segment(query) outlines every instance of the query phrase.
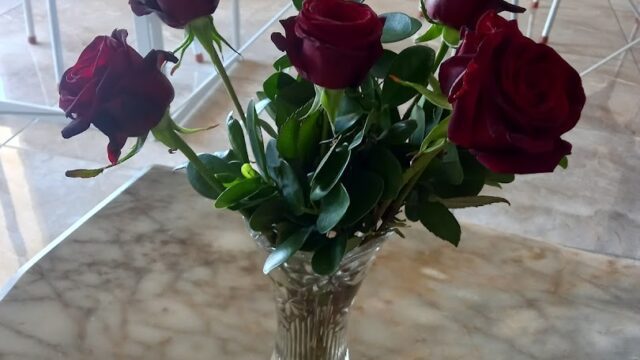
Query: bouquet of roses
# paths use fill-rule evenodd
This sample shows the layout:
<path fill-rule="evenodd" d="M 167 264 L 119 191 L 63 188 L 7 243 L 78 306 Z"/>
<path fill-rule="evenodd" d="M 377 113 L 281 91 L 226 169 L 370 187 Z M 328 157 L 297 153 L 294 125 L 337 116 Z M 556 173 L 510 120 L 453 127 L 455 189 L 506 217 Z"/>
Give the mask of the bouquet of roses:
<path fill-rule="evenodd" d="M 221 47 L 229 45 L 214 26 L 213 16 L 219 0 L 129 0 L 130 6 L 138 16 L 155 13 L 169 26 L 185 29 L 185 42 L 173 52 L 155 50 L 143 57 L 126 43 L 127 31 L 115 30 L 111 36 L 98 36 L 64 75 L 60 85 L 60 105 L 72 122 L 62 131 L 65 139 L 81 133 L 93 124 L 109 138 L 107 149 L 111 165 L 101 169 L 68 171 L 68 177 L 94 177 L 140 152 L 149 133 L 173 151 L 181 151 L 188 159 L 187 175 L 195 190 L 218 207 L 240 212 L 252 230 L 266 236 L 274 249 L 263 268 L 266 274 L 300 251 L 311 253 L 313 270 L 320 275 L 335 272 L 346 253 L 382 235 L 394 232 L 401 235 L 406 222 L 419 222 L 436 236 L 458 246 L 462 229 L 450 209 L 507 203 L 503 198 L 480 195 L 484 187 L 512 183 L 515 174 L 547 173 L 566 166 L 572 145 L 560 137 L 577 124 L 586 99 L 578 73 L 551 48 L 523 36 L 515 21 L 508 21 L 497 14 L 502 11 L 520 12 L 525 10 L 501 0 L 427 0 L 419 5 L 430 27 L 420 35 L 421 22 L 403 13 L 378 14 L 362 1 L 336 0 L 292 0 L 300 13 L 281 22 L 284 32 L 272 34 L 272 42 L 285 54 L 274 63 L 274 74 L 265 80 L 256 100 L 242 107 L 219 58 Z M 181 128 L 171 119 L 169 110 L 175 92 L 160 67 L 170 61 L 178 69 L 181 57 L 193 41 L 199 41 L 216 67 L 237 109 L 225 120 L 231 148 L 222 153 L 196 155 L 180 135 L 202 130 Z M 415 36 L 415 44 L 399 52 L 384 49 L 383 45 Z M 128 138 L 138 138 L 134 147 L 125 157 L 120 154 Z M 440 45 L 437 51 L 427 45 L 430 41 Z"/>

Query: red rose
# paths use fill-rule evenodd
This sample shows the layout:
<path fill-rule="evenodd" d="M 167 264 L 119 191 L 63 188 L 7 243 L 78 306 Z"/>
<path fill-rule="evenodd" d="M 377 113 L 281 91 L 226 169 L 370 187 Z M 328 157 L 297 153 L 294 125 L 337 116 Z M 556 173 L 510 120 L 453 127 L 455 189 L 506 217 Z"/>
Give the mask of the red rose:
<path fill-rule="evenodd" d="M 515 21 L 507 21 L 494 12 L 489 12 L 480 19 L 475 32 L 466 32 L 456 55 L 441 65 L 440 78 L 443 91 L 449 95 L 449 100 L 453 105 L 453 112 L 449 129 L 449 139 L 460 146 L 470 149 L 480 162 L 493 171 L 504 173 L 537 173 L 553 171 L 563 157 L 571 153 L 571 144 L 560 138 L 577 124 L 586 100 L 579 74 L 552 48 L 535 42 L 521 34 Z"/>
<path fill-rule="evenodd" d="M 306 0 L 299 15 L 281 21 L 285 31 L 285 36 L 279 33 L 272 34 L 272 40 L 281 51 L 287 52 L 291 62 L 304 78 L 320 86 L 330 89 L 342 89 L 360 84 L 376 61 L 383 53 L 381 41 L 384 19 L 379 18 L 369 6 L 352 1 L 338 0 Z"/>
<path fill-rule="evenodd" d="M 426 0 L 426 4 L 427 12 L 430 18 L 453 28 L 460 29 L 465 26 L 471 29 L 475 28 L 476 24 L 481 16 L 488 11 L 497 11 L 495 12 L 507 11 L 517 13 L 523 13 L 525 9 L 510 3 L 504 0 Z"/>
<path fill-rule="evenodd" d="M 213 14 L 216 10 L 220 0 L 129 0 L 129 3 L 134 13 L 139 16 L 147 15 L 154 12 L 168 25 L 175 28 L 184 28 L 190 22 L 198 18 Z"/>
<path fill-rule="evenodd" d="M 159 51 L 152 51 L 144 58 L 126 43 L 127 30 L 115 30 L 111 36 L 99 36 L 83 51 L 76 64 L 65 72 L 59 87 L 60 98 L 59 105 L 72 121 L 62 132 L 63 138 L 70 138 L 87 130 L 92 124 L 109 137 L 108 154 L 111 162 L 115 164 L 128 137 L 137 137 L 145 135 L 160 122 L 174 97 L 174 91 L 170 82 L 159 69 L 166 59 L 176 60 L 172 54 Z"/>

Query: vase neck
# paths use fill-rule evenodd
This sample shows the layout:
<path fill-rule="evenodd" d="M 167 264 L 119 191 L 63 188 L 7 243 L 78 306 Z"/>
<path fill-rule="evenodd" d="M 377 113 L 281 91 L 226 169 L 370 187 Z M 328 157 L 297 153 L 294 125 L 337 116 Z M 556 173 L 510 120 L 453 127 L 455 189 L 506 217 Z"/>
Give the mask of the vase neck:
<path fill-rule="evenodd" d="M 336 273 L 330 276 L 319 276 L 312 271 L 309 258 L 303 255 L 295 257 L 269 274 L 274 286 L 277 315 L 277 330 L 275 351 L 272 360 L 345 360 L 349 358 L 347 343 L 347 327 L 350 307 L 380 247 L 381 242 L 349 253 Z"/>

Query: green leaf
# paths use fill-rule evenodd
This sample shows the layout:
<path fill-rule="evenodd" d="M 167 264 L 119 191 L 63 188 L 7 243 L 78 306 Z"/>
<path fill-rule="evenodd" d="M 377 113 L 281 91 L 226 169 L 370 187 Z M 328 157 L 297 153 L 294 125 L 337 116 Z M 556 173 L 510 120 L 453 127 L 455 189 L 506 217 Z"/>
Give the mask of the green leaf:
<path fill-rule="evenodd" d="M 334 274 L 339 268 L 340 264 L 346 253 L 346 238 L 336 238 L 334 239 L 326 239 L 325 244 L 316 250 L 312 258 L 312 268 L 316 274 L 328 276 Z"/>
<path fill-rule="evenodd" d="M 505 199 L 500 197 L 488 196 L 472 196 L 468 197 L 462 197 L 443 199 L 438 199 L 438 201 L 448 208 L 451 209 L 457 209 L 473 207 L 479 207 L 493 204 L 498 203 L 505 203 L 511 205 L 509 201 Z"/>
<path fill-rule="evenodd" d="M 401 165 L 393 153 L 383 146 L 376 146 L 367 157 L 368 167 L 380 176 L 384 182 L 384 190 L 381 199 L 385 200 L 394 199 L 399 193 L 403 185 L 403 170 Z"/>
<path fill-rule="evenodd" d="M 284 55 L 274 62 L 273 67 L 278 71 L 282 71 L 292 66 L 291 62 L 288 56 L 289 55 Z"/>
<path fill-rule="evenodd" d="M 243 177 L 241 171 L 241 166 L 239 163 L 235 164 L 231 164 L 231 162 L 215 155 L 209 154 L 202 154 L 197 156 L 204 164 L 209 171 L 216 177 L 223 174 L 228 174 L 232 181 Z M 201 195 L 215 201 L 220 194 L 220 192 L 210 185 L 208 181 L 204 178 L 192 163 L 189 163 L 187 167 L 187 176 L 190 183 L 194 189 Z"/>
<path fill-rule="evenodd" d="M 365 121 L 361 128 L 355 135 L 349 144 L 348 149 L 352 150 L 359 146 L 363 141 L 366 134 L 370 126 L 371 122 L 370 120 L 374 113 L 375 112 L 371 112 Z"/>
<path fill-rule="evenodd" d="M 558 165 L 559 166 L 563 169 L 567 169 L 569 165 L 569 161 L 567 156 L 566 156 L 562 158 Z"/>
<path fill-rule="evenodd" d="M 239 156 L 240 160 L 244 163 L 248 163 L 249 160 L 246 143 L 243 129 L 239 121 L 231 116 L 227 117 L 227 123 L 228 135 L 229 141 L 234 152 Z"/>
<path fill-rule="evenodd" d="M 485 169 L 486 174 L 485 179 L 485 183 L 488 185 L 498 187 L 502 184 L 507 184 L 511 183 L 515 181 L 515 174 L 509 174 L 495 173 L 489 170 L 490 169 Z"/>
<path fill-rule="evenodd" d="M 460 185 L 454 185 L 450 183 L 441 162 L 438 158 L 432 160 L 420 181 L 427 180 L 428 186 L 432 188 L 434 194 L 441 198 L 465 197 L 478 195 L 481 191 L 485 184 L 485 180 L 486 168 L 481 164 L 467 151 L 458 149 L 459 157 L 464 173 L 464 179 Z"/>
<path fill-rule="evenodd" d="M 381 140 L 382 140 L 392 145 L 397 145 L 405 143 L 409 137 L 410 137 L 414 134 L 418 127 L 418 123 L 414 120 L 405 120 L 394 124 L 381 136 Z"/>
<path fill-rule="evenodd" d="M 279 152 L 282 157 L 289 160 L 295 159 L 299 156 L 298 147 L 298 142 L 300 127 L 300 120 L 294 117 L 290 117 L 281 127 L 279 136 L 277 138 L 277 148 Z"/>
<path fill-rule="evenodd" d="M 317 231 L 323 234 L 329 232 L 339 223 L 348 209 L 350 202 L 349 196 L 344 186 L 339 183 L 323 198 L 321 199 L 320 206 L 320 212 L 316 224 Z"/>
<path fill-rule="evenodd" d="M 253 208 L 268 201 L 273 200 L 276 196 L 278 194 L 276 188 L 269 186 L 264 186 L 259 190 L 255 193 L 235 204 L 228 207 L 228 209 L 235 211 L 244 209 Z"/>
<path fill-rule="evenodd" d="M 443 26 L 439 24 L 432 24 L 428 30 L 422 35 L 417 38 L 416 37 L 415 43 L 419 43 L 426 42 L 433 40 L 441 36 L 443 32 Z"/>
<path fill-rule="evenodd" d="M 279 156 L 275 140 L 271 140 L 267 146 L 266 159 L 268 168 L 268 172 L 271 178 L 277 183 L 281 193 L 293 212 L 297 215 L 304 213 L 305 201 L 304 192 L 298 178 L 289 163 L 279 157 Z"/>
<path fill-rule="evenodd" d="M 342 133 L 350 129 L 360 118 L 362 114 L 356 113 L 349 113 L 351 114 L 342 115 L 337 117 L 334 126 L 336 134 Z"/>
<path fill-rule="evenodd" d="M 264 274 L 267 274 L 286 262 L 290 258 L 302 247 L 307 239 L 311 234 L 313 229 L 310 227 L 302 228 L 295 232 L 279 245 L 276 248 L 268 257 L 265 262 L 263 270 Z"/>
<path fill-rule="evenodd" d="M 315 90 L 313 84 L 303 79 L 297 80 L 290 75 L 284 72 L 277 72 L 269 77 L 263 84 L 264 92 L 264 96 L 272 101 L 267 108 L 270 114 L 279 127 L 293 114 L 299 109 L 304 106 L 315 97 Z"/>
<path fill-rule="evenodd" d="M 312 201 L 317 201 L 327 195 L 339 180 L 347 166 L 352 152 L 347 148 L 336 143 L 321 162 L 311 181 L 311 193 L 310 197 Z"/>
<path fill-rule="evenodd" d="M 416 82 L 406 81 L 399 77 L 390 74 L 391 79 L 398 84 L 413 89 L 422 95 L 428 100 L 435 105 L 444 109 L 451 110 L 452 106 L 449 102 L 447 97 L 438 90 L 434 91 L 430 90 L 425 86 Z"/>
<path fill-rule="evenodd" d="M 430 48 L 425 46 L 417 45 L 405 49 L 395 57 L 390 67 L 389 74 L 385 80 L 382 92 L 382 102 L 390 106 L 395 107 L 405 103 L 417 94 L 416 90 L 412 88 L 404 86 L 391 79 L 392 76 L 398 78 L 414 83 L 426 85 L 430 75 L 430 71 L 435 59 L 435 52 Z"/>
<path fill-rule="evenodd" d="M 270 100 L 275 101 L 277 98 L 280 89 L 290 86 L 296 83 L 296 80 L 290 75 L 286 73 L 278 72 L 271 75 L 263 84 L 263 89 L 265 94 Z"/>
<path fill-rule="evenodd" d="M 420 151 L 425 152 L 436 140 L 443 139 L 447 137 L 450 120 L 450 118 L 446 118 L 446 119 L 442 121 L 436 126 L 431 130 L 425 138 L 421 146 Z"/>
<path fill-rule="evenodd" d="M 384 43 L 389 43 L 401 41 L 412 36 L 420 29 L 422 25 L 420 21 L 403 13 L 397 12 L 381 14 L 380 17 L 385 18 L 385 22 L 381 42 Z"/>
<path fill-rule="evenodd" d="M 377 78 L 384 79 L 389 73 L 389 71 L 394 60 L 397 56 L 397 53 L 387 49 L 385 49 L 382 56 L 378 59 L 374 65 L 371 70 L 372 75 Z"/>
<path fill-rule="evenodd" d="M 414 189 L 407 198 L 405 205 L 405 215 L 409 221 L 416 222 L 420 219 L 419 213 L 420 209 L 420 199 L 418 191 Z"/>
<path fill-rule="evenodd" d="M 249 222 L 249 226 L 252 230 L 260 232 L 270 230 L 274 224 L 285 218 L 286 208 L 286 204 L 277 198 L 276 200 L 264 202 L 257 208 L 251 216 Z"/>
<path fill-rule="evenodd" d="M 105 168 L 101 168 L 97 169 L 83 169 L 69 170 L 65 172 L 65 176 L 71 178 L 75 178 L 88 179 L 96 177 L 100 175 L 104 172 Z"/>
<path fill-rule="evenodd" d="M 376 205 L 382 196 L 384 189 L 384 182 L 382 178 L 375 173 L 367 171 L 362 170 L 354 172 L 348 180 L 347 187 L 351 202 L 346 214 L 341 221 L 341 225 L 346 226 L 350 226 L 355 224 L 368 214 Z"/>
<path fill-rule="evenodd" d="M 298 158 L 301 159 L 303 164 L 307 165 L 313 162 L 319 152 L 319 142 L 321 141 L 322 131 L 322 119 L 321 112 L 316 112 L 302 120 L 297 142 Z"/>
<path fill-rule="evenodd" d="M 408 140 L 410 144 L 418 146 L 422 144 L 424 140 L 426 133 L 426 116 L 425 111 L 421 106 L 416 106 L 412 109 L 411 118 L 416 121 L 417 127 L 415 131 Z"/>
<path fill-rule="evenodd" d="M 464 172 L 460 161 L 458 152 L 456 144 L 448 143 L 446 146 L 443 158 L 442 159 L 442 165 L 443 165 L 445 174 L 448 179 L 449 183 L 455 185 L 459 185 L 463 182 L 464 176 Z"/>
<path fill-rule="evenodd" d="M 241 201 L 256 193 L 265 187 L 260 178 L 253 178 L 251 179 L 246 179 L 239 182 L 230 187 L 220 194 L 215 203 L 215 208 L 227 208 L 237 204 Z"/>
<path fill-rule="evenodd" d="M 263 139 L 262 135 L 262 131 L 259 125 L 260 120 L 255 109 L 254 100 L 251 100 L 247 109 L 247 122 L 246 127 L 250 144 L 251 144 L 252 152 L 260 170 L 266 175 L 267 173 Z"/>
<path fill-rule="evenodd" d="M 302 5 L 304 0 L 292 0 L 293 3 L 296 9 L 299 11 L 302 9 Z"/>
<path fill-rule="evenodd" d="M 461 228 L 456 218 L 443 204 L 435 202 L 430 202 L 421 205 L 419 212 L 420 222 L 433 234 L 457 247 L 459 244 L 461 236 Z"/>
<path fill-rule="evenodd" d="M 278 134 L 277 132 L 267 121 L 260 119 L 259 122 L 260 126 L 271 138 L 276 139 L 278 138 Z"/>
<path fill-rule="evenodd" d="M 449 27 L 447 26 L 443 26 L 443 32 L 442 30 L 443 40 L 451 47 L 457 47 L 460 41 L 460 31 L 454 28 Z"/>

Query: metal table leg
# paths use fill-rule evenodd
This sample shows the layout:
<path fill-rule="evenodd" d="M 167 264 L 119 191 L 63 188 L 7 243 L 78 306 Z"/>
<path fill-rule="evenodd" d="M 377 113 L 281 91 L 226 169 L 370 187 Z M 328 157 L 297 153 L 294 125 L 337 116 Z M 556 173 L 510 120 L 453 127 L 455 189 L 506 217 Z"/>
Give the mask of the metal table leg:
<path fill-rule="evenodd" d="M 27 30 L 27 39 L 30 44 L 36 44 L 37 40 L 35 32 L 35 28 L 33 18 L 33 13 L 31 0 L 23 0 L 23 5 L 25 22 Z"/>
<path fill-rule="evenodd" d="M 48 9 L 49 15 L 49 23 L 52 48 L 53 54 L 54 66 L 54 70 L 56 78 L 56 81 L 59 81 L 65 69 L 62 51 L 62 44 L 59 26 L 59 20 L 58 16 L 56 0 L 47 0 Z"/>

